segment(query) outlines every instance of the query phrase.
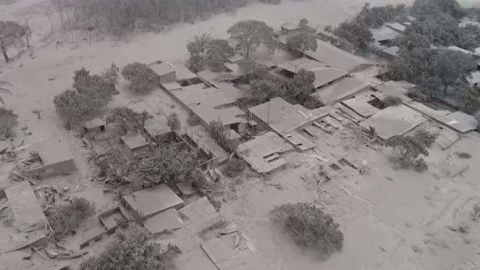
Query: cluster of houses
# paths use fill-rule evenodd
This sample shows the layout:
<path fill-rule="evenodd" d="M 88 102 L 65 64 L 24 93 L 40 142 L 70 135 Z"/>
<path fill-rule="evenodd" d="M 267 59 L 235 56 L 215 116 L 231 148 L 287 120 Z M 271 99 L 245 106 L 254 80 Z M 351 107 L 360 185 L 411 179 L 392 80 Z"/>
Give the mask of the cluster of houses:
<path fill-rule="evenodd" d="M 367 130 L 374 130 L 379 139 L 387 140 L 394 136 L 407 134 L 421 128 L 439 134 L 437 142 L 444 150 L 460 139 L 460 135 L 476 129 L 479 123 L 472 117 L 463 113 L 435 110 L 410 99 L 406 93 L 415 86 L 406 82 L 385 82 L 376 86 L 355 77 L 351 74 L 373 65 L 371 61 L 349 53 L 321 40 L 316 51 L 308 51 L 294 55 L 285 49 L 287 37 L 299 29 L 293 24 L 284 26 L 277 38 L 280 47 L 271 58 L 254 57 L 253 61 L 279 76 L 292 77 L 302 69 L 313 72 L 315 76 L 313 97 L 327 105 L 316 109 L 308 109 L 299 104 L 292 104 L 279 97 L 245 110 L 236 105 L 245 93 L 236 87 L 235 82 L 243 75 L 238 63 L 244 58 L 236 54 L 225 65 L 227 71 L 219 72 L 205 71 L 194 73 L 184 67 L 161 61 L 154 62 L 149 65 L 160 78 L 160 88 L 198 120 L 198 124 L 187 128 L 183 133 L 171 130 L 164 115 L 154 115 L 143 120 L 143 130 L 135 134 L 127 134 L 113 141 L 110 134 L 118 131 L 102 119 L 94 119 L 84 124 L 85 142 L 97 156 L 103 155 L 113 147 L 119 147 L 133 155 L 142 155 L 148 152 L 152 145 L 164 142 L 173 143 L 180 147 L 188 147 L 204 159 L 202 163 L 214 168 L 230 158 L 230 154 L 213 139 L 208 130 L 211 122 L 221 122 L 230 140 L 238 142 L 237 156 L 245 161 L 260 174 L 269 173 L 286 165 L 285 154 L 293 151 L 304 152 L 315 148 L 315 140 L 320 136 L 328 136 L 349 122 Z M 153 235 L 172 230 L 180 235 L 191 235 L 203 232 L 208 228 L 215 228 L 221 232 L 201 243 L 202 248 L 219 269 L 229 269 L 228 265 L 247 262 L 254 250 L 251 242 L 235 225 L 221 217 L 208 200 L 190 186 L 179 185 L 175 190 L 165 184 L 122 196 L 122 205 L 98 215 L 98 224 L 88 229 L 80 245 L 81 249 L 112 232 L 131 216 L 135 216 Z M 25 182 L 0 192 L 0 199 L 5 197 L 15 213 L 15 230 L 26 232 L 21 241 L 17 241 L 15 248 L 20 248 L 47 235 L 47 221 L 29 184 Z M 33 156 L 21 161 L 22 171 L 31 175 L 46 177 L 71 173 L 76 170 L 73 157 L 65 142 L 52 140 L 39 145 Z M 386 25 L 374 33 L 378 46 L 388 46 L 390 41 L 405 30 L 405 25 L 393 23 Z M 387 96 L 400 98 L 401 103 L 395 106 L 385 106 L 383 102 Z M 344 158 L 340 163 L 357 168 Z M 37 223 L 40 230 L 27 230 Z M 265 127 L 266 131 L 258 132 L 260 126 Z"/>

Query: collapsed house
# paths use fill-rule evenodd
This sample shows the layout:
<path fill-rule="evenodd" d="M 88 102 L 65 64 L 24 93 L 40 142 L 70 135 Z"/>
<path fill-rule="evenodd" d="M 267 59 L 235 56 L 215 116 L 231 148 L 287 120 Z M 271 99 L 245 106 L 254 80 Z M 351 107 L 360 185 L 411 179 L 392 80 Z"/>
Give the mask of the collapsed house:
<path fill-rule="evenodd" d="M 22 170 L 29 175 L 40 177 L 49 177 L 61 175 L 67 175 L 73 173 L 76 169 L 73 156 L 65 142 L 54 140 L 48 140 L 36 146 L 34 151 L 32 157 L 22 162 Z"/>
<path fill-rule="evenodd" d="M 0 251 L 4 251 L 17 250 L 40 241 L 47 238 L 49 231 L 49 226 L 48 221 L 43 211 L 35 193 L 27 180 L 7 188 L 0 190 L 0 199 L 3 203 L 3 207 L 7 209 L 2 211 L 10 212 L 12 221 L 10 226 L 1 226 L 0 229 L 0 243 Z"/>

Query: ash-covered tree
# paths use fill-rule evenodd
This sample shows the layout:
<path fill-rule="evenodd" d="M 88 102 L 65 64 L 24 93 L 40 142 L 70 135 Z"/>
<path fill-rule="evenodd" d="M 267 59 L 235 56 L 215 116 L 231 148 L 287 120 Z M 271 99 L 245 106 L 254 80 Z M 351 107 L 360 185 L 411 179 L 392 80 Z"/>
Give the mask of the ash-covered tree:
<path fill-rule="evenodd" d="M 205 66 L 205 53 L 207 49 L 207 45 L 212 39 L 211 34 L 204 33 L 200 35 L 195 35 L 193 39 L 187 43 L 187 49 L 190 53 L 190 57 L 187 63 L 187 67 L 194 72 L 198 72 L 204 70 Z"/>
<path fill-rule="evenodd" d="M 395 136 L 389 139 L 386 145 L 392 148 L 396 152 L 397 156 L 392 159 L 395 165 L 401 168 L 413 168 L 418 171 L 423 171 L 429 168 L 422 156 L 428 156 L 429 154 L 428 148 L 434 143 L 437 137 L 436 135 L 425 131 L 419 131 L 413 135 L 399 136 Z"/>
<path fill-rule="evenodd" d="M 30 30 L 27 26 L 21 25 L 15 22 L 11 21 L 0 21 L 0 49 L 6 62 L 8 62 L 10 59 L 7 52 L 8 48 L 14 46 L 22 46 L 24 43 L 23 38 L 30 35 Z"/>
<path fill-rule="evenodd" d="M 73 198 L 69 204 L 60 204 L 53 207 L 48 210 L 46 215 L 53 232 L 53 236 L 57 239 L 62 239 L 71 234 L 75 234 L 81 223 L 91 216 L 95 213 L 94 205 L 90 202 L 83 198 Z"/>
<path fill-rule="evenodd" d="M 354 20 L 352 21 L 347 21 L 342 23 L 334 30 L 334 34 L 342 38 L 343 38 L 351 43 L 360 50 L 364 50 L 368 48 L 371 43 L 374 42 L 373 34 L 372 33 L 366 24 Z"/>
<path fill-rule="evenodd" d="M 171 245 L 163 246 L 151 240 L 151 235 L 148 234 L 146 230 L 131 223 L 128 227 L 118 232 L 114 240 L 106 246 L 105 250 L 94 256 L 88 258 L 80 264 L 80 270 L 130 270 L 134 269 L 139 270 L 166 270 L 175 269 L 174 258 L 181 253 L 177 247 Z"/>
<path fill-rule="evenodd" d="M 17 121 L 18 115 L 14 114 L 12 110 L 9 110 L 2 107 L 0 107 L 0 140 L 1 140 L 12 137 L 13 136 L 12 129 L 13 127 L 17 125 Z"/>
<path fill-rule="evenodd" d="M 246 20 L 238 22 L 231 26 L 228 30 L 231 40 L 235 42 L 237 46 L 241 48 L 245 54 L 246 59 L 250 56 L 251 51 L 263 44 L 265 46 L 270 50 L 274 50 L 275 46 L 274 41 L 274 31 L 272 27 L 268 26 L 265 22 L 253 20 Z"/>
<path fill-rule="evenodd" d="M 411 10 L 412 14 L 416 16 L 421 17 L 432 15 L 437 15 L 441 13 L 445 13 L 455 18 L 461 18 L 465 16 L 466 12 L 456 0 L 415 0 L 412 6 Z"/>
<path fill-rule="evenodd" d="M 208 131 L 212 137 L 217 143 L 219 145 L 229 153 L 233 153 L 237 150 L 238 146 L 237 142 L 230 139 L 230 134 L 221 121 L 213 121 L 209 123 L 209 127 Z"/>
<path fill-rule="evenodd" d="M 309 98 L 312 93 L 314 89 L 315 75 L 313 72 L 302 69 L 296 74 L 295 74 L 293 78 L 288 82 L 287 87 L 288 94 L 298 103 L 302 104 Z"/>
<path fill-rule="evenodd" d="M 296 32 L 288 36 L 286 42 L 287 46 L 290 50 L 297 51 L 304 53 L 309 50 L 316 51 L 318 46 L 316 35 L 315 37 L 316 30 L 308 25 L 308 20 L 302 19 L 299 23 L 300 29 Z"/>
<path fill-rule="evenodd" d="M 67 130 L 68 129 L 79 124 L 83 121 L 91 119 L 105 107 L 111 99 L 100 92 L 89 91 L 80 93 L 80 92 L 72 90 L 68 90 L 56 96 L 55 96 L 53 101 L 55 105 L 57 112 L 65 121 Z"/>
<path fill-rule="evenodd" d="M 106 119 L 107 123 L 113 123 L 123 130 L 123 134 L 130 132 L 137 132 L 143 128 L 143 122 L 145 117 L 146 117 L 145 113 L 138 113 L 127 107 L 117 107 L 112 110 L 109 114 Z"/>
<path fill-rule="evenodd" d="M 177 114 L 175 113 L 173 113 L 167 116 L 167 124 L 170 128 L 171 130 L 176 131 L 180 129 L 181 125 Z"/>
<path fill-rule="evenodd" d="M 480 86 L 475 86 L 471 87 L 467 87 L 464 91 L 462 95 L 461 106 L 462 106 L 462 110 L 470 114 L 474 114 L 478 111 L 480 111 Z"/>
<path fill-rule="evenodd" d="M 450 50 L 442 50 L 438 55 L 433 56 L 429 64 L 428 71 L 431 77 L 437 77 L 441 80 L 443 87 L 443 92 L 441 93 L 441 97 L 445 97 L 447 94 L 447 89 L 460 79 L 463 78 L 472 71 L 476 70 L 477 64 L 471 56 L 464 53 Z"/>
<path fill-rule="evenodd" d="M 118 93 L 115 86 L 116 78 L 116 73 L 117 69 L 113 66 L 105 72 L 106 76 L 100 75 L 90 74 L 90 71 L 86 70 L 85 68 L 75 71 L 74 75 L 74 79 L 73 88 L 77 90 L 80 93 L 90 94 L 90 92 L 95 92 L 99 95 L 101 95 L 108 99 L 112 96 Z"/>
<path fill-rule="evenodd" d="M 405 20 L 406 12 L 406 7 L 403 3 L 396 6 L 391 5 L 381 6 L 371 8 L 369 3 L 366 3 L 359 14 L 355 17 L 355 21 L 367 25 L 368 27 L 377 28 L 381 26 L 387 22 L 397 21 L 401 21 Z"/>
<path fill-rule="evenodd" d="M 173 145 L 161 145 L 156 149 L 147 158 L 141 159 L 135 170 L 135 177 L 143 181 L 144 185 L 148 186 L 166 183 L 167 184 L 173 184 L 188 181 L 190 174 L 196 169 L 197 162 L 193 154 L 186 150 L 179 150 Z"/>
<path fill-rule="evenodd" d="M 239 62 L 239 67 L 241 71 L 242 76 L 241 79 L 243 83 L 251 83 L 252 81 L 261 79 L 265 77 L 269 72 L 267 68 L 261 65 L 250 59 L 244 59 L 243 61 Z"/>
<path fill-rule="evenodd" d="M 122 69 L 121 73 L 124 78 L 129 82 L 129 88 L 135 93 L 140 94 L 144 94 L 148 93 L 159 86 L 159 76 L 151 68 L 146 65 L 141 63 L 136 62 L 127 65 Z"/>
<path fill-rule="evenodd" d="M 223 71 L 225 67 L 224 65 L 228 60 L 228 58 L 233 56 L 235 53 L 234 49 L 230 46 L 228 41 L 223 39 L 214 39 L 209 41 L 206 47 L 205 60 L 206 64 L 212 71 L 216 72 Z"/>
<path fill-rule="evenodd" d="M 334 253 L 342 250 L 344 238 L 342 233 L 339 229 L 339 225 L 334 221 L 332 217 L 315 206 L 307 203 L 299 203 L 293 204 L 289 203 L 274 208 L 271 212 L 271 219 L 274 223 L 279 225 L 285 233 L 287 233 L 298 246 L 309 249 L 316 250 L 323 260 Z"/>

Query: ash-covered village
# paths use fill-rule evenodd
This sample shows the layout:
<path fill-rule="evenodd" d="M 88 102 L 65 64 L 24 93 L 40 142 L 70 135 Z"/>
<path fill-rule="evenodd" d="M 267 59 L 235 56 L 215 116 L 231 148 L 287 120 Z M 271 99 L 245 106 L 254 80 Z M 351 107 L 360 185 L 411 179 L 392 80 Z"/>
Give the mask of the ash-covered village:
<path fill-rule="evenodd" d="M 245 270 L 377 269 L 480 270 L 480 5 L 477 1 L 435 0 L 396 1 L 318 0 L 171 0 L 0 0 L 0 227 L 0 270 L 49 269 L 112 270 L 116 269 Z"/>

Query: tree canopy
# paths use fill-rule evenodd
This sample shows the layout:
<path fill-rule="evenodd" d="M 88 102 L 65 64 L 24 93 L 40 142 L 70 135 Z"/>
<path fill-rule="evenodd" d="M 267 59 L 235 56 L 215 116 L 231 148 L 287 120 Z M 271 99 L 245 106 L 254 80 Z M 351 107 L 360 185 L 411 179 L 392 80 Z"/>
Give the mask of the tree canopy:
<path fill-rule="evenodd" d="M 138 94 L 144 94 L 148 93 L 159 86 L 159 77 L 151 68 L 144 64 L 136 62 L 129 64 L 124 67 L 121 72 L 122 76 L 129 82 L 129 88 L 134 92 Z"/>
<path fill-rule="evenodd" d="M 270 49 L 274 50 L 274 30 L 264 22 L 260 21 L 252 20 L 247 20 L 238 22 L 231 26 L 228 30 L 231 38 L 244 52 L 247 59 L 249 57 L 252 50 L 261 45 L 263 45 Z"/>
<path fill-rule="evenodd" d="M 8 110 L 2 107 L 0 107 L 0 140 L 13 136 L 11 129 L 15 126 L 17 125 L 17 121 L 18 115 L 14 114 L 12 110 Z"/>
<path fill-rule="evenodd" d="M 295 51 L 299 51 L 303 53 L 308 50 L 316 51 L 318 46 L 316 35 L 315 37 L 316 30 L 308 25 L 308 20 L 302 19 L 299 23 L 300 29 L 294 33 L 288 36 L 286 40 L 287 47 L 291 50 Z"/>
<path fill-rule="evenodd" d="M 22 45 L 23 43 L 22 38 L 30 34 L 28 26 L 21 25 L 15 22 L 11 21 L 0 21 L 0 49 L 6 62 L 10 61 L 7 51 L 8 47 L 18 45 Z"/>

